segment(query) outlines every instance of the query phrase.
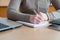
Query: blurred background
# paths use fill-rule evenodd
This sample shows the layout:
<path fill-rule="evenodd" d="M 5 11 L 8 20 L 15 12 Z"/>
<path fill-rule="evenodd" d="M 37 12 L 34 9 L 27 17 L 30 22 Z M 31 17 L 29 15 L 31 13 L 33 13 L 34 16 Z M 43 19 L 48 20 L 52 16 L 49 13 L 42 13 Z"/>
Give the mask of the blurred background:
<path fill-rule="evenodd" d="M 6 17 L 6 13 L 8 4 L 9 4 L 10 0 L 0 0 L 0 17 Z"/>

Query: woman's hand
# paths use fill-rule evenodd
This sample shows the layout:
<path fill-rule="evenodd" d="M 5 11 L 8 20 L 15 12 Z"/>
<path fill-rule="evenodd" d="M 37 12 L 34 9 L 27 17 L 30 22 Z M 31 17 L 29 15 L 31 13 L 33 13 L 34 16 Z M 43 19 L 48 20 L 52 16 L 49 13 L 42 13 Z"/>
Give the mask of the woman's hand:
<path fill-rule="evenodd" d="M 47 15 L 41 12 L 39 14 L 35 15 L 31 15 L 30 18 L 30 22 L 34 24 L 39 24 L 40 22 L 47 21 L 48 20 Z"/>

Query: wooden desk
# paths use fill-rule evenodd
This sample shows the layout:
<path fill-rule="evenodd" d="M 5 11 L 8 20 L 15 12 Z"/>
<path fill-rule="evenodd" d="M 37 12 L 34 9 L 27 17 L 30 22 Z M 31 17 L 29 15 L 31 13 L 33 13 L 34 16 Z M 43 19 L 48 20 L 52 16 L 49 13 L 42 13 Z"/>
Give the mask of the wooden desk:
<path fill-rule="evenodd" d="M 46 28 L 32 28 L 24 26 L 22 26 L 22 27 L 10 30 L 4 32 L 0 32 L 0 40 L 60 40 L 60 32 L 58 31 L 53 30 Z"/>

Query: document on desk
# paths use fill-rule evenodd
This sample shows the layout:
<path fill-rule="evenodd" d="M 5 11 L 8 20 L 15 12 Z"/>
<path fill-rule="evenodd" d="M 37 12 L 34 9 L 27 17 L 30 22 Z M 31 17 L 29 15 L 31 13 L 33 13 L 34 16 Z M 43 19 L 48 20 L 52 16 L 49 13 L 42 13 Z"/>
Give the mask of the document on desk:
<path fill-rule="evenodd" d="M 38 24 L 34 24 L 26 22 L 20 21 L 16 21 L 19 23 L 32 27 L 45 27 L 50 24 L 48 23 L 50 22 L 46 21 L 42 22 Z"/>

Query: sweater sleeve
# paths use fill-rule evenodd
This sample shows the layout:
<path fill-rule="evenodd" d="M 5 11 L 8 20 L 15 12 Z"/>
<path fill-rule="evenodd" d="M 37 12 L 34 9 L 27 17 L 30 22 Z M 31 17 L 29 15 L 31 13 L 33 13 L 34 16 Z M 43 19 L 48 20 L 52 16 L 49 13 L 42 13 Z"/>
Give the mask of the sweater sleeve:
<path fill-rule="evenodd" d="M 19 12 L 19 8 L 21 3 L 21 0 L 11 0 L 8 7 L 7 12 L 7 18 L 15 21 L 22 21 L 29 22 L 30 14 L 26 14 Z"/>

